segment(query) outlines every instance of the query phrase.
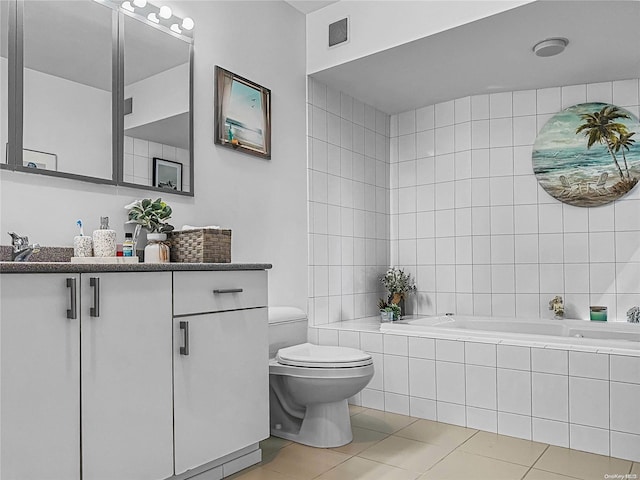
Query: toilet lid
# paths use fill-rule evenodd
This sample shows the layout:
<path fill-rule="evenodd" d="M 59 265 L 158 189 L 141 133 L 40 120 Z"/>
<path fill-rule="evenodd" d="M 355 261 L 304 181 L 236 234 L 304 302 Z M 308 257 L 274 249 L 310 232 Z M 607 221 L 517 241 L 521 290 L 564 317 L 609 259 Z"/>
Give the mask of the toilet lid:
<path fill-rule="evenodd" d="M 371 355 L 356 349 L 344 347 L 330 346 L 320 346 L 307 343 L 302 344 L 280 349 L 276 356 L 277 362 L 284 365 L 317 368 L 334 368 L 357 367 L 369 365 L 373 362 Z"/>

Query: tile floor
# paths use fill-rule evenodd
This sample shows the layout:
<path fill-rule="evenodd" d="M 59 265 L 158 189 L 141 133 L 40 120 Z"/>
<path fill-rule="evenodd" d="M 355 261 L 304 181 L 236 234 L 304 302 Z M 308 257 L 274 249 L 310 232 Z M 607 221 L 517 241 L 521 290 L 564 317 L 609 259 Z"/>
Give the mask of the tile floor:
<path fill-rule="evenodd" d="M 272 437 L 261 443 L 264 458 L 260 464 L 240 472 L 229 478 L 247 480 L 450 480 L 552 480 L 593 479 L 640 480 L 640 464 L 618 459 L 485 432 L 376 410 L 352 406 L 351 415 L 354 440 L 349 444 L 335 449 L 317 449 Z"/>

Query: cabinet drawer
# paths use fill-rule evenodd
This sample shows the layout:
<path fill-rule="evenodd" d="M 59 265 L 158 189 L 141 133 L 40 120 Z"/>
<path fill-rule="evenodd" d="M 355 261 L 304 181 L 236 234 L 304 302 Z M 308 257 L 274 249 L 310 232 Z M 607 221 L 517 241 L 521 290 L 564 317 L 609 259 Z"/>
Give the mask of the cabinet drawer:
<path fill-rule="evenodd" d="M 174 315 L 180 315 L 267 306 L 267 271 L 261 270 L 259 271 L 204 271 L 174 272 Z"/>

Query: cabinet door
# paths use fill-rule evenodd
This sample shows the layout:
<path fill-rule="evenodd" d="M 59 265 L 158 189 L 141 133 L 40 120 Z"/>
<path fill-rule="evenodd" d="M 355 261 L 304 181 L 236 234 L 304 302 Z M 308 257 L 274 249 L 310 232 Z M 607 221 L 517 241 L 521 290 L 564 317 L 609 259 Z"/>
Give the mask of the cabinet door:
<path fill-rule="evenodd" d="M 80 479 L 80 400 L 79 319 L 67 319 L 67 309 L 71 308 L 70 290 L 67 286 L 67 277 L 78 281 L 80 276 L 71 274 L 0 274 L 1 404 L 0 412 L 1 432 L 0 478 L 27 480 L 62 479 Z"/>
<path fill-rule="evenodd" d="M 268 413 L 268 363 L 267 308 L 258 308 L 203 315 L 191 316 L 174 319 L 174 369 L 175 465 L 176 474 L 221 457 L 264 439 L 269 436 Z M 184 345 L 185 331 L 180 329 L 180 321 L 188 322 L 189 336 L 189 355 L 180 354 L 180 347 Z"/>
<path fill-rule="evenodd" d="M 134 272 L 123 273 L 82 274 L 82 322 L 81 326 L 82 384 L 82 440 L 83 480 L 134 479 L 138 480 L 166 478 L 173 474 L 172 389 L 172 353 L 171 272 Z M 95 286 L 91 286 L 91 278 L 99 278 L 99 316 L 91 316 L 90 308 L 95 307 Z"/>

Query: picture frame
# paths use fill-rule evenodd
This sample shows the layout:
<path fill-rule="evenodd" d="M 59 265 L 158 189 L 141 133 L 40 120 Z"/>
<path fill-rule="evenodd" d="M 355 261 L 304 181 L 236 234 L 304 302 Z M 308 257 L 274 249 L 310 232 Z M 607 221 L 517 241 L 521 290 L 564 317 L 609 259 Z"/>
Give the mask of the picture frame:
<path fill-rule="evenodd" d="M 28 149 L 23 148 L 23 167 L 35 169 L 57 171 L 57 154 Z M 9 164 L 8 147 L 8 143 L 5 143 L 5 163 Z"/>
<path fill-rule="evenodd" d="M 182 179 L 182 173 L 183 167 L 182 163 L 177 162 L 154 157 L 153 160 L 153 186 L 178 191 L 182 191 L 183 186 Z"/>
<path fill-rule="evenodd" d="M 214 107 L 215 129 L 215 143 L 230 148 L 267 159 L 271 159 L 271 124 L 270 97 L 271 93 L 269 89 L 215 65 L 215 103 Z"/>

